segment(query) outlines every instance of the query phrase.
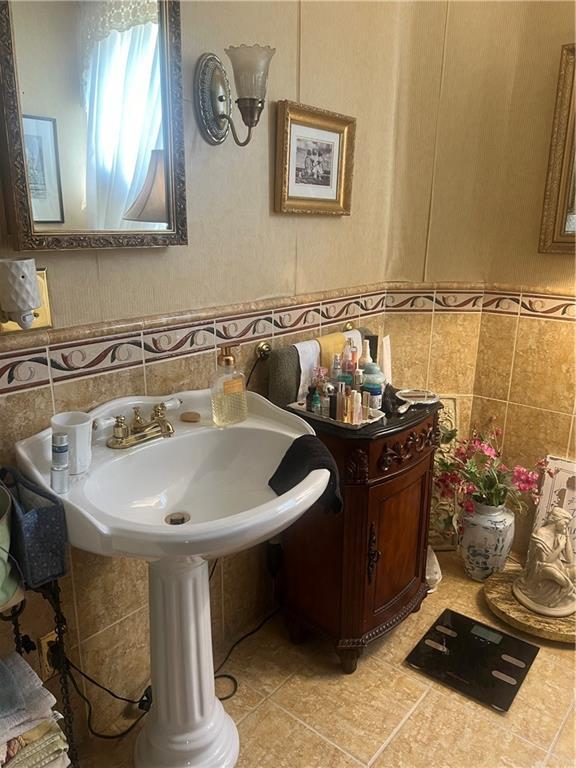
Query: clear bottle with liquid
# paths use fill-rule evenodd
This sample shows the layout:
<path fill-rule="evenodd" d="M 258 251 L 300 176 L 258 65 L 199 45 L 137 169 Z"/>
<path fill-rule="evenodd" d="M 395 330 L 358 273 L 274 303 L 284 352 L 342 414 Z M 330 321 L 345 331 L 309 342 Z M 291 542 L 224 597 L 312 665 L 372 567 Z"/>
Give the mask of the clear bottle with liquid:
<path fill-rule="evenodd" d="M 218 369 L 211 388 L 212 412 L 214 423 L 221 428 L 244 421 L 248 414 L 245 379 L 244 374 L 236 368 L 236 362 L 230 347 L 226 346 L 221 348 L 217 361 Z"/>

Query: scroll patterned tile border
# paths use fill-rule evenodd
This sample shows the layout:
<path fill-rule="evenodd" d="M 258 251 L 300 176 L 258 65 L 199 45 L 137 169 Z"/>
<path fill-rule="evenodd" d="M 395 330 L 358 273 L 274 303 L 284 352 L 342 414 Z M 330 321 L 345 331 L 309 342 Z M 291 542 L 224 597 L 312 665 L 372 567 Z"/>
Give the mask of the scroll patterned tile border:
<path fill-rule="evenodd" d="M 163 361 L 174 357 L 187 356 L 208 351 L 227 342 L 233 345 L 244 344 L 267 338 L 282 337 L 306 330 L 320 333 L 323 328 L 349 321 L 361 323 L 363 317 L 385 313 L 480 312 L 576 322 L 576 300 L 570 296 L 519 292 L 504 290 L 426 289 L 421 287 L 415 290 L 390 288 L 362 294 L 354 293 L 309 303 L 301 303 L 270 309 L 214 317 L 188 323 L 172 322 L 163 327 L 119 334 L 107 334 L 97 337 L 0 353 L 0 395 L 36 388 L 80 377 L 86 377 Z"/>

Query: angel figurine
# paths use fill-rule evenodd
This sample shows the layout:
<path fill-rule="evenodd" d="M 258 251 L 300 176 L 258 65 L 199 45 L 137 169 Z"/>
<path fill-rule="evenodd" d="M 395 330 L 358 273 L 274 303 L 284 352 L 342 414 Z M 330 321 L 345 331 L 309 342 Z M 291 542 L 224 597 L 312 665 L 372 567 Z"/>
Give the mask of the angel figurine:
<path fill-rule="evenodd" d="M 522 574 L 514 583 L 512 589 L 517 600 L 532 611 L 546 616 L 559 617 L 569 616 L 576 611 L 576 562 L 568 529 L 573 515 L 559 507 L 554 507 L 548 515 L 543 525 L 533 532 L 530 541 L 525 569 Z"/>

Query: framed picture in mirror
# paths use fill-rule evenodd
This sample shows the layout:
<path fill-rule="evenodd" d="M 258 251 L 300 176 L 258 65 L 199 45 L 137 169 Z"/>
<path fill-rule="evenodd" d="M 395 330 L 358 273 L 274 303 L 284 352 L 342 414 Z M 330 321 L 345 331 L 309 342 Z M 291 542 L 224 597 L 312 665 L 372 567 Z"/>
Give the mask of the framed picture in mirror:
<path fill-rule="evenodd" d="M 55 118 L 23 115 L 23 132 L 30 196 L 34 223 L 64 223 L 56 122 Z"/>
<path fill-rule="evenodd" d="M 539 253 L 567 253 L 574 254 L 576 246 L 576 180 L 574 160 L 575 148 L 575 92 L 574 88 L 575 68 L 575 44 L 562 46 L 554 115 L 553 119 L 549 159 L 544 198 L 539 245 Z"/>
<path fill-rule="evenodd" d="M 277 107 L 277 127 L 275 205 L 276 212 L 287 213 L 308 213 L 342 215 L 350 215 L 356 119 L 351 117 L 287 101 L 279 101 Z"/>

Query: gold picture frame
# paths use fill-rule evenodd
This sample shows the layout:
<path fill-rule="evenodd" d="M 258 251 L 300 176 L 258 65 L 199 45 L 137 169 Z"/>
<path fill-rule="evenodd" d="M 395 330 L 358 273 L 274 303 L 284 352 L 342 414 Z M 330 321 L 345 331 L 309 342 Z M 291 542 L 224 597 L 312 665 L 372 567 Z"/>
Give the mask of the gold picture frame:
<path fill-rule="evenodd" d="M 575 180 L 574 153 L 575 112 L 574 91 L 575 61 L 575 45 L 563 45 L 561 56 L 548 168 L 545 191 L 539 246 L 539 253 L 574 253 L 576 241 L 573 224 L 576 213 L 574 200 Z M 566 226 L 572 221 L 572 231 Z"/>
<path fill-rule="evenodd" d="M 356 118 L 288 101 L 280 101 L 277 105 L 277 125 L 275 203 L 275 211 L 281 213 L 308 214 L 350 215 L 351 207 Z"/>

